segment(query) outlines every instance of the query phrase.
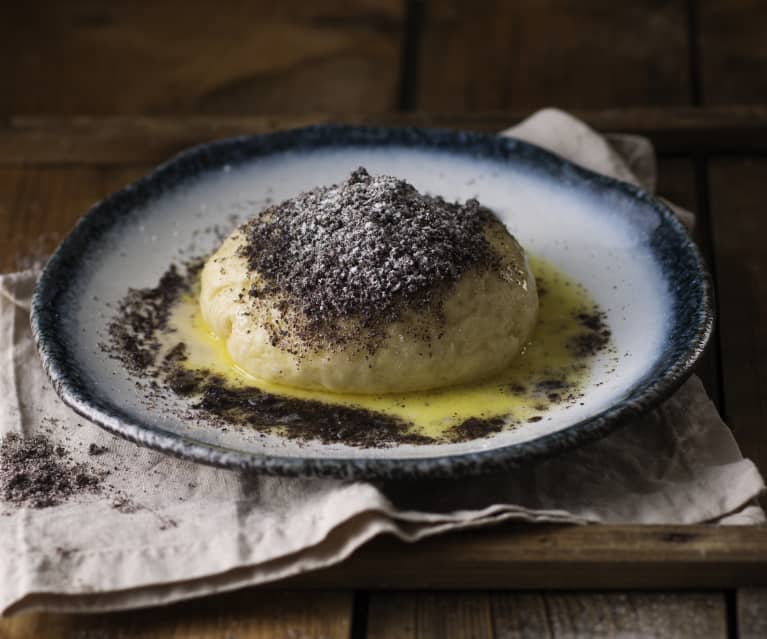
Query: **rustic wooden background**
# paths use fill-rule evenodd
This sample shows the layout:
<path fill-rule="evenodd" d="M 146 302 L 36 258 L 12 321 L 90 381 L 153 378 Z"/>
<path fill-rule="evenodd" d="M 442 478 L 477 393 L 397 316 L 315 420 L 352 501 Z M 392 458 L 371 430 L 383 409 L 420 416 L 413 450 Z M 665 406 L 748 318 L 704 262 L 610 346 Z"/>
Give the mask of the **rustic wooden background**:
<path fill-rule="evenodd" d="M 0 115 L 275 114 L 319 112 L 379 113 L 404 110 L 456 113 L 496 110 L 531 110 L 548 104 L 580 109 L 764 104 L 767 97 L 767 11 L 763 0 L 632 0 L 618 5 L 608 0 L 335 0 L 225 1 L 214 3 L 174 0 L 105 3 L 97 0 L 75 0 L 64 3 L 29 1 L 5 5 L 0 23 Z"/>
<path fill-rule="evenodd" d="M 55 4 L 32 0 L 3 7 L 0 22 L 0 266 L 7 271 L 51 250 L 88 205 L 183 147 L 215 137 L 329 120 L 425 124 L 487 130 L 502 129 L 536 108 L 551 105 L 573 110 L 602 131 L 628 130 L 650 136 L 660 152 L 660 192 L 699 214 L 697 237 L 709 261 L 718 291 L 719 330 L 700 372 L 746 454 L 767 471 L 767 211 L 767 3 L 763 0 L 519 0 L 373 0 L 347 1 L 103 2 L 79 0 Z M 155 610 L 83 617 L 32 613 L 0 621 L 0 639 L 35 637 L 353 637 L 565 637 L 584 636 L 767 637 L 767 593 L 757 588 L 735 589 L 732 574 L 752 575 L 764 565 L 765 537 L 753 531 L 659 530 L 607 527 L 602 530 L 543 530 L 514 536 L 509 529 L 457 536 L 409 548 L 384 539 L 315 583 L 338 584 L 333 591 L 249 590 Z M 389 591 L 348 588 L 350 584 L 375 586 L 383 573 L 400 587 L 439 587 L 453 590 Z M 646 590 L 544 591 L 548 583 L 574 587 L 641 586 Z M 490 590 L 518 583 L 535 591 Z M 448 560 L 462 553 L 464 561 L 451 569 Z M 661 583 L 684 590 L 647 590 Z"/>

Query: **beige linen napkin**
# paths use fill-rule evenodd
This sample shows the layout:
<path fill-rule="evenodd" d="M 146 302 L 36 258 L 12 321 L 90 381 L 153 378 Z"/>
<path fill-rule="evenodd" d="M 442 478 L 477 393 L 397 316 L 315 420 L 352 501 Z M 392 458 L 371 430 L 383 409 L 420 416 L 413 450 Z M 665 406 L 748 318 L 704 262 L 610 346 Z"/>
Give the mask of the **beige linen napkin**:
<path fill-rule="evenodd" d="M 59 401 L 41 370 L 30 333 L 27 311 L 37 272 L 29 271 L 0 277 L 0 433 L 45 434 L 66 448 L 74 460 L 86 460 L 109 471 L 113 494 L 132 502 L 133 508 L 116 508 L 112 496 L 82 494 L 57 506 L 36 510 L 0 503 L 0 606 L 4 613 L 33 609 L 92 611 L 154 605 L 270 581 L 339 562 L 370 538 L 386 531 L 410 542 L 445 531 L 484 525 L 511 519 L 533 522 L 760 523 L 765 519 L 760 507 L 749 505 L 765 486 L 753 463 L 743 458 L 728 428 L 721 421 L 697 378 L 692 378 L 658 411 L 598 442 L 541 463 L 496 476 L 460 481 L 405 482 L 381 485 L 359 482 L 258 477 L 180 461 L 116 438 L 76 416 Z M 506 132 L 540 144 L 589 168 L 652 188 L 655 174 L 652 148 L 646 140 L 627 136 L 605 139 L 563 112 L 546 110 Z M 107 449 L 96 457 L 88 454 L 91 443 Z"/>

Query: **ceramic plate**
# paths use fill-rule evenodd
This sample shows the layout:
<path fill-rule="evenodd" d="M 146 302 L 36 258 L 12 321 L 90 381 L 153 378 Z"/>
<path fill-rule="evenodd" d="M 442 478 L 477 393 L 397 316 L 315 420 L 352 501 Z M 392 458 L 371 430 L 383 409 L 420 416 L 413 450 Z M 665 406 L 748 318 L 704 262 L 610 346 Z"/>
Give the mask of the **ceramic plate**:
<path fill-rule="evenodd" d="M 142 179 L 93 206 L 51 258 L 39 282 L 33 302 L 32 322 L 42 361 L 62 399 L 85 418 L 137 443 L 199 462 L 282 475 L 376 478 L 447 476 L 495 471 L 596 439 L 660 403 L 687 377 L 709 338 L 713 322 L 710 284 L 697 249 L 668 208 L 638 188 L 584 170 L 530 144 L 499 136 L 418 129 L 391 129 L 342 126 L 321 126 L 213 142 L 186 151 Z M 234 218 L 317 185 L 337 182 L 360 164 L 373 173 L 387 173 L 407 179 L 419 189 L 451 200 L 475 197 L 495 211 L 524 246 L 584 285 L 606 313 L 618 356 L 597 358 L 580 404 L 550 410 L 545 421 L 523 425 L 485 439 L 452 444 L 365 449 L 336 445 L 299 443 L 238 428 L 226 429 L 179 417 L 187 400 L 168 396 L 167 409 L 161 411 L 136 388 L 135 380 L 98 348 L 115 305 L 130 287 L 152 287 L 172 262 L 213 251 L 219 240 L 205 229 L 229 230 Z"/>

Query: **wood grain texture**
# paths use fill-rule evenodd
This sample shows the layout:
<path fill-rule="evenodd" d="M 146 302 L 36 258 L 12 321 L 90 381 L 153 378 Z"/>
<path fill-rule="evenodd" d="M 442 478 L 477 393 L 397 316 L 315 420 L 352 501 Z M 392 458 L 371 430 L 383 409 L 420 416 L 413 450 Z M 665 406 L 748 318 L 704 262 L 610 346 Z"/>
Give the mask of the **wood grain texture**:
<path fill-rule="evenodd" d="M 362 124 L 402 126 L 425 126 L 496 132 L 508 127 L 530 114 L 527 110 L 463 114 L 407 113 L 363 114 L 359 112 L 264 116 L 203 116 L 89 117 L 15 117 L 4 125 L 0 121 L 0 165 L 39 164 L 67 164 L 90 165 L 141 163 L 158 163 L 195 144 L 238 135 L 260 133 L 332 121 Z M 576 115 L 598 130 L 608 132 L 631 132 L 648 136 L 662 153 L 767 151 L 767 108 L 751 108 L 587 110 L 575 111 Z"/>
<path fill-rule="evenodd" d="M 668 637 L 676 639 L 723 638 L 727 637 L 726 614 L 726 602 L 722 593 L 673 593 L 637 592 L 615 593 L 492 593 L 491 598 L 495 637 L 521 638 L 546 637 L 557 638 L 586 636 L 595 638 L 632 637 Z"/>
<path fill-rule="evenodd" d="M 658 195 L 690 211 L 697 212 L 699 208 L 698 187 L 694 160 L 689 157 L 677 157 L 662 157 L 657 160 L 658 181 L 656 191 Z M 697 223 L 696 232 L 700 234 L 696 239 L 704 237 L 703 229 Z"/>
<path fill-rule="evenodd" d="M 764 205 L 767 188 L 767 158 L 715 158 L 709 161 L 709 177 L 713 240 L 716 257 L 716 274 L 718 285 L 718 303 L 725 415 L 745 456 L 750 457 L 764 473 L 767 468 L 767 327 L 767 254 L 764 243 L 767 232 L 767 216 Z"/>
<path fill-rule="evenodd" d="M 551 104 L 566 108 L 642 106 L 646 105 L 682 105 L 690 103 L 689 52 L 686 3 L 681 0 L 670 2 L 662 0 L 624 2 L 619 5 L 602 0 L 552 0 L 525 2 L 452 0 L 427 4 L 420 40 L 420 58 L 416 108 L 443 112 L 506 108 L 534 109 Z"/>
<path fill-rule="evenodd" d="M 677 593 L 635 592 L 622 593 L 502 592 L 449 592 L 445 593 L 385 592 L 372 594 L 368 617 L 368 639 L 432 639 L 456 637 L 523 639 L 578 637 L 610 638 L 617 637 L 663 637 L 696 639 L 700 637 L 727 638 L 725 597 L 722 593 Z"/>
<path fill-rule="evenodd" d="M 493 622 L 489 596 L 484 592 L 429 593 L 425 592 L 394 592 L 390 593 L 372 593 L 368 612 L 367 639 L 461 639 L 467 637 L 478 639 L 494 637 Z"/>
<path fill-rule="evenodd" d="M 729 527 L 687 526 L 515 526 L 507 525 L 490 529 L 444 535 L 419 544 L 410 545 L 388 538 L 377 539 L 362 548 L 342 564 L 286 580 L 279 587 L 324 587 L 450 589 L 624 589 L 719 588 L 749 586 L 767 586 L 767 528 L 752 526 Z"/>
<path fill-rule="evenodd" d="M 703 103 L 709 105 L 734 104 L 764 104 L 767 99 L 767 21 L 767 4 L 761 0 L 698 0 L 697 5 L 699 37 L 699 49 Z"/>
<path fill-rule="evenodd" d="M 351 627 L 351 592 L 282 592 L 247 589 L 234 593 L 214 596 L 171 606 L 116 613 L 80 615 L 45 613 L 28 613 L 0 620 L 0 639 L 196 639 L 330 639 L 348 639 Z"/>
<path fill-rule="evenodd" d="M 738 639 L 764 639 L 767 635 L 767 588 L 751 589 L 738 589 L 736 596 L 736 612 L 738 635 Z"/>
<path fill-rule="evenodd" d="M 4 272 L 33 266 L 40 263 L 57 245 L 83 212 L 87 210 L 103 193 L 101 170 L 96 168 L 67 167 L 54 170 L 35 168 L 0 168 L 0 267 Z"/>
<path fill-rule="evenodd" d="M 96 202 L 110 193 L 147 173 L 152 168 L 148 165 L 137 165 L 128 167 L 84 167 L 72 166 L 51 168 L 31 167 L 0 167 L 0 267 L 4 272 L 40 265 L 74 225 L 77 220 Z"/>
<path fill-rule="evenodd" d="M 0 97 L 0 114 L 98 114 L 179 112 L 250 113 L 307 111 L 312 109 L 377 111 L 394 108 L 397 103 L 402 32 L 403 4 L 400 0 L 327 1 L 287 0 L 276 2 L 229 1 L 218 4 L 197 1 L 167 0 L 150 3 L 107 3 L 85 0 L 62 3 L 35 1 L 5 5 L 0 23 L 0 74 L 5 82 Z"/>

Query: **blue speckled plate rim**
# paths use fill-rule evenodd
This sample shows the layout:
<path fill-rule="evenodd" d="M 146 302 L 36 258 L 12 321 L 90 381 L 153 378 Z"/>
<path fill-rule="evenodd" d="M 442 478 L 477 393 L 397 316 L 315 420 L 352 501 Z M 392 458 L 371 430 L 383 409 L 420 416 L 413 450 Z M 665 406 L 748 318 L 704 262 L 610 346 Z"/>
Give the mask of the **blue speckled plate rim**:
<path fill-rule="evenodd" d="M 387 479 L 459 476 L 501 471 L 522 463 L 547 457 L 600 438 L 651 409 L 670 396 L 690 374 L 710 338 L 714 321 L 712 284 L 699 251 L 670 209 L 638 187 L 589 171 L 539 147 L 517 139 L 488 134 L 437 129 L 372 127 L 337 124 L 326 124 L 256 135 L 243 136 L 205 143 L 181 152 L 142 178 L 95 204 L 80 220 L 50 258 L 36 286 L 31 309 L 32 330 L 43 365 L 57 393 L 75 412 L 113 433 L 134 442 L 182 458 L 226 468 L 234 468 L 281 476 L 310 476 L 383 480 Z M 665 254 L 655 254 L 666 270 L 679 268 L 692 279 L 693 289 L 675 294 L 674 308 L 685 302 L 680 295 L 691 297 L 686 303 L 693 303 L 693 325 L 688 325 L 685 343 L 676 345 L 676 354 L 661 371 L 653 371 L 637 382 L 628 396 L 603 412 L 564 429 L 530 441 L 473 452 L 415 458 L 314 457 L 284 456 L 248 453 L 201 442 L 133 419 L 120 409 L 92 394 L 68 359 L 67 348 L 58 325 L 57 301 L 64 295 L 67 283 L 74 280 L 84 247 L 117 224 L 129 211 L 206 170 L 286 150 L 309 150 L 313 148 L 384 145 L 440 150 L 498 161 L 513 159 L 554 176 L 590 183 L 591 188 L 611 190 L 642 202 L 659 214 L 661 222 L 653 235 L 653 243 L 668 244 Z M 681 328 L 677 317 L 674 330 Z"/>

